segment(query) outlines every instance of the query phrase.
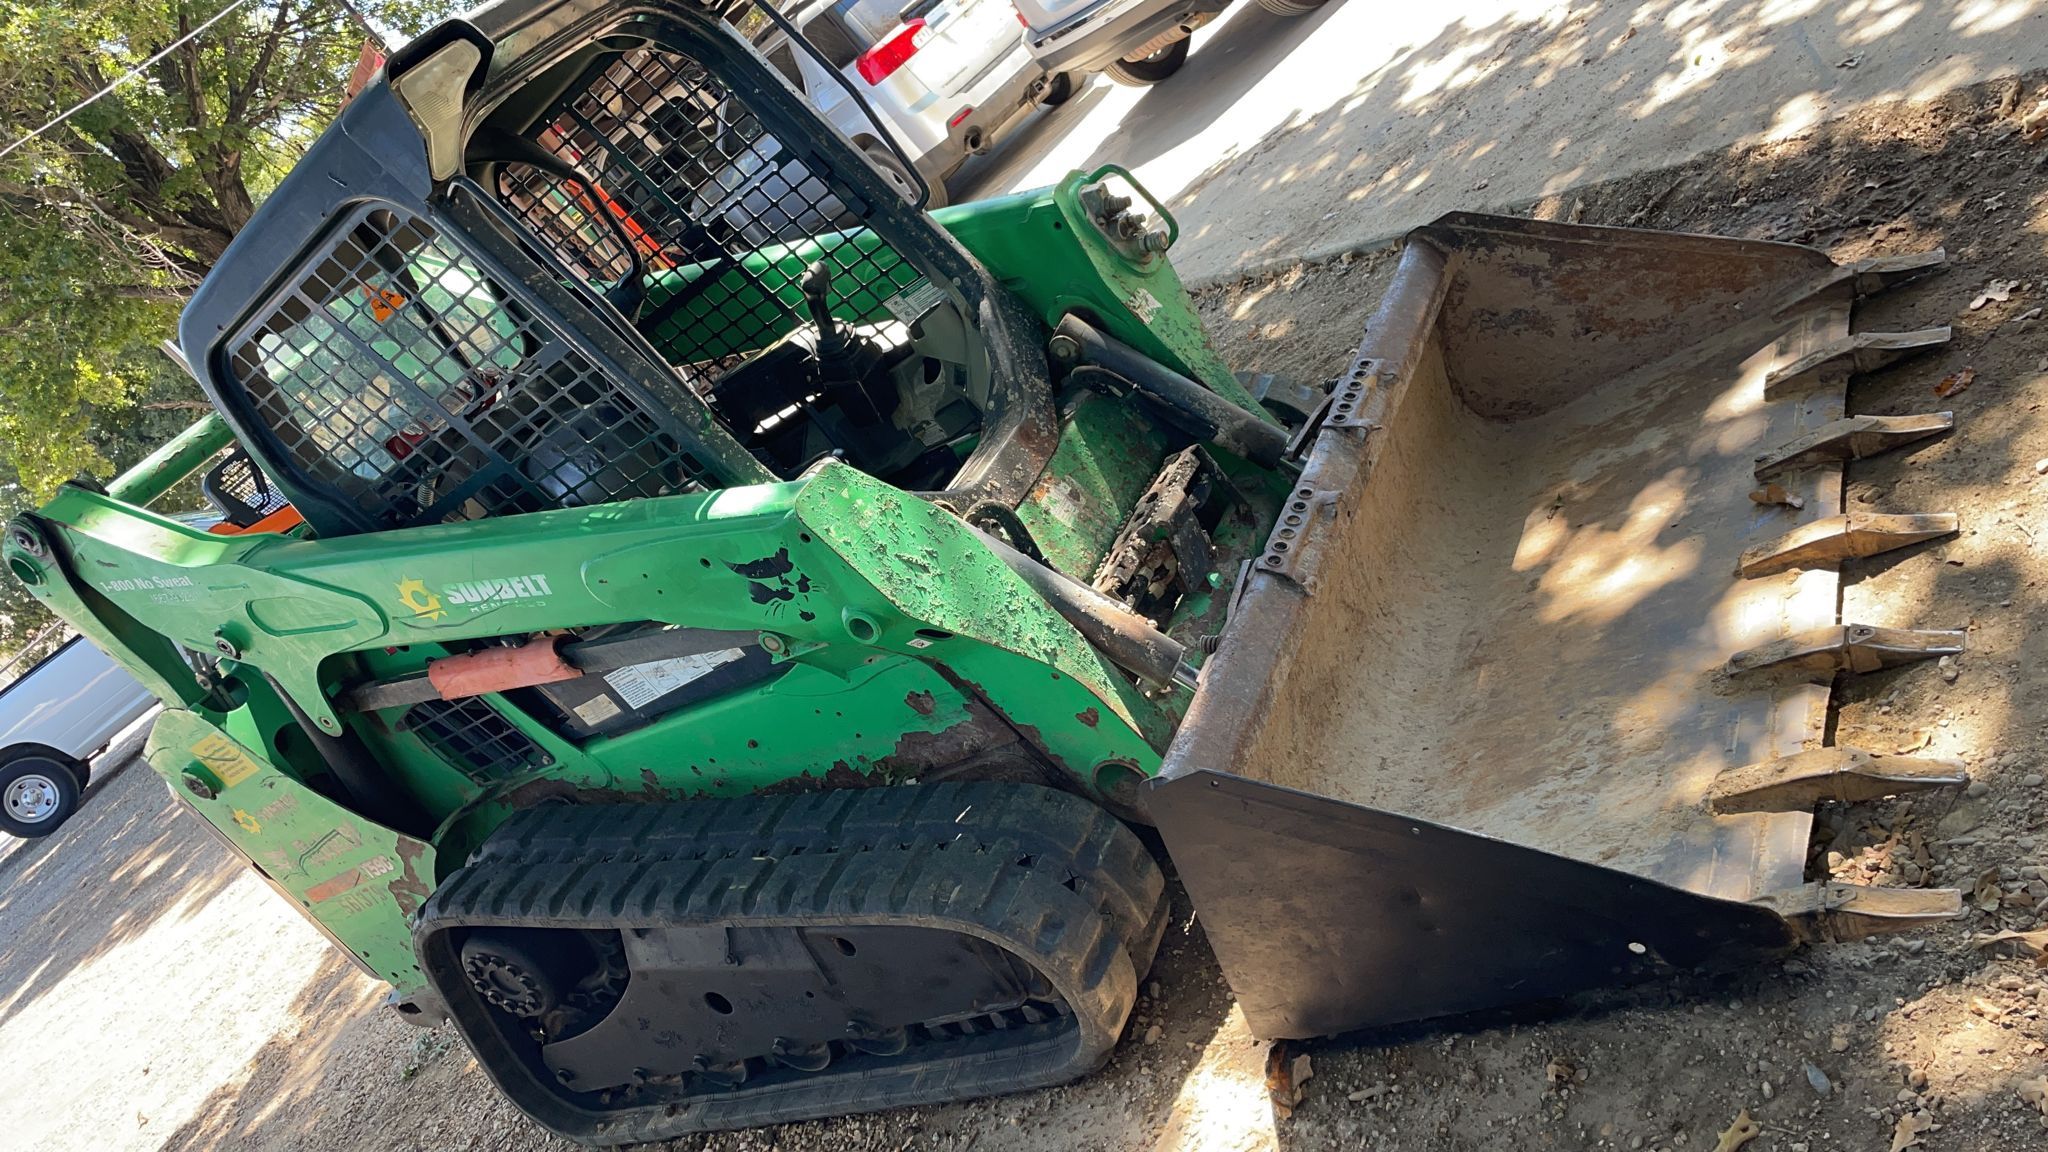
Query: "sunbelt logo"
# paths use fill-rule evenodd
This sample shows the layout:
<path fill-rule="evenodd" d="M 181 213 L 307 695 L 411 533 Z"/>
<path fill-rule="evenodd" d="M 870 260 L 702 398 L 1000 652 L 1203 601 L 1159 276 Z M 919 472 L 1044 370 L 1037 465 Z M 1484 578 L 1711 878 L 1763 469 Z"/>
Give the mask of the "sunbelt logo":
<path fill-rule="evenodd" d="M 538 603 L 553 593 L 547 577 L 539 573 L 512 577 L 461 582 L 432 587 L 420 578 L 408 577 L 398 581 L 397 588 L 398 600 L 412 612 L 415 620 L 438 621 L 447 616 L 451 607 L 463 607 L 472 615 L 501 605 L 513 603 Z"/>

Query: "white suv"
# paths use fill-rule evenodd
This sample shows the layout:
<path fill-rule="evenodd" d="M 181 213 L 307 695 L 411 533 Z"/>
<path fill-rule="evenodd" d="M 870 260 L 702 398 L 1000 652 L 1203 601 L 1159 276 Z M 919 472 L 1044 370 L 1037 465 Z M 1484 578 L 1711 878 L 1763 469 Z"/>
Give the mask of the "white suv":
<path fill-rule="evenodd" d="M 87 760 L 158 703 L 155 697 L 123 668 L 84 638 L 74 638 L 0 690 L 0 830 L 22 838 L 38 838 L 54 832 L 73 812 L 88 778 Z"/>
<path fill-rule="evenodd" d="M 1050 75 L 1036 64 L 1022 40 L 1019 11 L 1007 0 L 810 0 L 788 9 L 791 22 L 849 84 L 855 86 L 931 188 L 930 207 L 946 203 L 945 182 L 972 154 L 987 150 L 1039 103 L 1058 104 L 1072 93 L 1072 83 L 1065 75 Z M 756 48 L 885 173 L 904 178 L 898 157 L 875 136 L 876 128 L 835 78 L 773 26 L 755 37 Z"/>

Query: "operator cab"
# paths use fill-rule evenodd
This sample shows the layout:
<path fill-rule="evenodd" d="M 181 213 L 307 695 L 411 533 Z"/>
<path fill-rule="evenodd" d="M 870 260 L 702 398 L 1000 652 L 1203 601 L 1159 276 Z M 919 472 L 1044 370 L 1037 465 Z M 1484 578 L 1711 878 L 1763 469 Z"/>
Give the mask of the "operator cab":
<path fill-rule="evenodd" d="M 906 488 L 940 487 L 950 478 L 987 405 L 987 375 L 954 309 L 919 270 L 880 237 L 719 79 L 688 55 L 661 46 L 610 39 L 590 45 L 535 79 L 487 120 L 464 153 L 468 175 L 523 225 L 551 259 L 623 315 L 753 454 L 778 476 L 792 477 L 833 456 Z"/>
<path fill-rule="evenodd" d="M 1007 340 L 1000 291 L 962 250 L 830 126 L 729 25 L 737 16 L 682 3 L 604 24 L 605 6 L 578 0 L 553 9 L 581 33 L 543 35 L 534 21 L 444 25 L 399 53 L 277 190 L 188 308 L 181 333 L 199 378 L 258 462 L 318 533 L 329 535 L 658 496 L 797 476 L 834 457 L 906 490 L 943 490 L 990 475 L 1036 477 L 1035 467 L 991 468 L 993 457 L 1025 449 L 1023 410 L 1050 414 L 1042 367 L 1023 372 L 989 350 Z"/>

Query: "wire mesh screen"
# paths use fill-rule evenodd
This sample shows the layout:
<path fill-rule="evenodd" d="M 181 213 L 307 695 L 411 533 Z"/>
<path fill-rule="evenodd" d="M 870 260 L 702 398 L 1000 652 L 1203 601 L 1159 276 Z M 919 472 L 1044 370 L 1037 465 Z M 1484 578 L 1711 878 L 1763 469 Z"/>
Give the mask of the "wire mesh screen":
<path fill-rule="evenodd" d="M 765 130 L 760 120 L 726 84 L 688 56 L 650 47 L 600 60 L 529 133 L 535 142 L 589 176 L 599 187 L 587 201 L 537 199 L 500 174 L 498 192 L 523 217 L 544 209 L 562 212 L 561 220 L 534 229 L 572 269 L 593 269 L 594 252 L 572 242 L 594 205 L 616 214 L 646 263 L 650 290 L 638 326 L 671 363 L 700 385 L 739 355 L 759 349 L 795 327 L 804 315 L 798 280 L 807 264 L 823 258 L 831 267 L 833 311 L 844 320 L 882 319 L 888 302 L 923 283 L 923 275 L 862 223 L 865 205 L 826 173 L 812 171 L 791 149 Z"/>
<path fill-rule="evenodd" d="M 307 477 L 350 500 L 384 528 L 671 494 L 706 486 L 706 471 L 664 423 L 669 417 L 612 380 L 560 334 L 538 322 L 430 224 L 390 205 L 362 207 L 342 224 L 283 298 L 239 333 L 229 347 L 230 368 L 264 422 Z"/>
<path fill-rule="evenodd" d="M 428 700 L 409 709 L 402 715 L 399 727 L 418 736 L 435 753 L 479 783 L 489 783 L 546 761 L 546 755 L 541 748 L 479 697 L 457 701 Z"/>
<path fill-rule="evenodd" d="M 605 214 L 623 215 L 602 192 L 578 181 L 567 180 L 523 162 L 503 163 L 498 172 L 499 197 L 530 230 L 561 258 L 573 273 L 592 283 L 615 282 L 632 271 L 631 255 Z"/>

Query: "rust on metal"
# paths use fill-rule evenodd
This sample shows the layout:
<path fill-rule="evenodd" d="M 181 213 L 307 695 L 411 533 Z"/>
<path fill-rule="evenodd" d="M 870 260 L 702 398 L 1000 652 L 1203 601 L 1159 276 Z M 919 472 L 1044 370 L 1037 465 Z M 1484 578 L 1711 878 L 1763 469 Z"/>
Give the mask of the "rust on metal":
<path fill-rule="evenodd" d="M 1314 535 L 1325 521 L 1334 518 L 1339 492 L 1302 486 L 1289 495 L 1257 565 L 1258 569 L 1279 575 L 1306 587 L 1307 575 L 1303 562 Z"/>
<path fill-rule="evenodd" d="M 1860 332 L 1828 343 L 1769 373 L 1764 381 L 1764 396 L 1768 401 L 1813 386 L 1837 386 L 1852 374 L 1873 371 L 1907 355 L 1940 346 L 1949 340 L 1952 331 L 1947 325 L 1906 332 Z"/>
<path fill-rule="evenodd" d="M 1269 1048 L 1266 1064 L 1266 1082 L 1270 1101 L 1277 1115 L 1285 1119 L 1306 1098 L 1305 1084 L 1313 1075 L 1311 1058 L 1298 1044 L 1285 1040 L 1276 1040 Z"/>
<path fill-rule="evenodd" d="M 1898 416 L 1861 415 L 1833 421 L 1757 457 L 1753 475 L 1762 482 L 1785 470 L 1865 458 L 1952 430 L 1955 422 L 1952 411 Z"/>
<path fill-rule="evenodd" d="M 1829 567 L 1848 559 L 1868 557 L 1956 533 L 1959 519 L 1952 513 L 1916 514 L 1850 513 L 1826 517 L 1803 524 L 1774 540 L 1745 551 L 1738 561 L 1738 574 L 1745 578 L 1756 578 L 1795 569 Z"/>
<path fill-rule="evenodd" d="M 1859 624 L 1850 624 L 1811 629 L 1748 649 L 1731 656 L 1726 667 L 1731 676 L 1786 669 L 1831 676 L 1835 672 L 1865 673 L 1916 661 L 1962 653 L 1966 634 L 1959 630 L 1923 630 L 1888 628 Z"/>
<path fill-rule="evenodd" d="M 1956 889 L 1879 888 L 1828 882 L 1816 882 L 1761 897 L 1754 902 L 1776 911 L 1789 922 L 1800 939 L 1806 942 L 1854 940 L 1889 932 L 1908 931 L 1959 917 L 1962 913 L 1962 893 Z"/>
<path fill-rule="evenodd" d="M 1824 801 L 1845 803 L 1862 802 L 1904 793 L 1967 785 L 1969 777 L 1960 761 L 1933 757 L 1899 756 L 1879 757 L 1868 751 L 1843 745 L 1809 750 L 1720 772 L 1707 792 L 1710 809 L 1719 814 L 1807 810 Z"/>

